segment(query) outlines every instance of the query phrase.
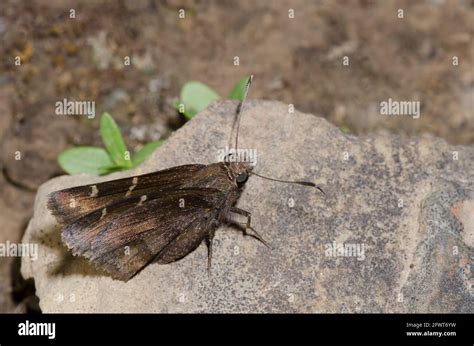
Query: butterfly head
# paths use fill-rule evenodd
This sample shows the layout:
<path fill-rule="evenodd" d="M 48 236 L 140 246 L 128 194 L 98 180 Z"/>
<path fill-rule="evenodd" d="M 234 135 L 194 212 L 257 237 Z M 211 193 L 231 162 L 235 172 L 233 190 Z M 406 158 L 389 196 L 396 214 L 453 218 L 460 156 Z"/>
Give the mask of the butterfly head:
<path fill-rule="evenodd" d="M 228 168 L 230 173 L 230 177 L 233 182 L 239 187 L 243 186 L 247 181 L 249 176 L 253 169 L 253 165 L 249 162 L 229 162 L 228 164 Z"/>

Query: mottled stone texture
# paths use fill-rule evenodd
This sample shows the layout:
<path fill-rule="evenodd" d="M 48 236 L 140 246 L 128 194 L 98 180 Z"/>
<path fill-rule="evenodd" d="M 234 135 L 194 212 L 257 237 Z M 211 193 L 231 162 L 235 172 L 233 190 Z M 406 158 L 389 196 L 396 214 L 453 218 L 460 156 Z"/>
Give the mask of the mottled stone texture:
<path fill-rule="evenodd" d="M 218 150 L 227 146 L 236 102 L 215 103 L 179 130 L 135 172 L 125 172 L 100 178 L 85 175 L 60 177 L 45 183 L 38 192 L 34 214 L 23 241 L 40 243 L 39 258 L 36 262 L 23 258 L 22 271 L 25 278 L 34 277 L 42 309 L 46 312 L 450 312 L 474 312 L 472 261 L 474 241 L 474 147 L 450 146 L 441 139 L 427 137 L 405 139 L 384 133 L 361 137 L 346 135 L 323 119 L 309 114 L 289 113 L 286 105 L 277 102 L 253 101 L 248 104 L 242 118 L 240 138 L 241 148 L 257 148 L 258 159 L 255 171 L 273 177 L 315 181 L 326 191 L 325 199 L 313 188 L 271 182 L 252 176 L 237 206 L 252 212 L 252 224 L 273 245 L 271 250 L 255 240 L 227 227 L 217 230 L 211 277 L 206 272 L 207 249 L 204 244 L 181 261 L 168 265 L 152 264 L 128 283 L 116 281 L 92 267 L 85 259 L 71 257 L 60 240 L 60 229 L 46 208 L 46 195 L 54 190 L 152 171 L 186 163 L 210 163 L 216 161 Z M 335 256 L 327 247 L 334 243 L 354 246 L 359 252 Z"/>

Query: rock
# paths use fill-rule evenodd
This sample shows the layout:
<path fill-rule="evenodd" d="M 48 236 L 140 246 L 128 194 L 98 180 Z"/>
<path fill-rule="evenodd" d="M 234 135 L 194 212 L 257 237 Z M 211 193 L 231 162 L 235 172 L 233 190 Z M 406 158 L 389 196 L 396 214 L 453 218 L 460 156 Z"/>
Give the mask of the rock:
<path fill-rule="evenodd" d="M 39 256 L 36 262 L 26 257 L 22 258 L 22 272 L 25 278 L 34 277 L 43 312 L 425 312 L 474 312 L 472 281 L 473 232 L 472 209 L 474 198 L 474 147 L 448 145 L 444 140 L 431 137 L 403 138 L 385 133 L 360 137 L 345 134 L 322 118 L 298 112 L 289 113 L 287 105 L 278 102 L 252 101 L 245 106 L 239 139 L 242 148 L 256 148 L 258 155 L 256 172 L 275 178 L 314 181 L 326 191 L 325 199 L 313 188 L 272 182 L 251 176 L 237 206 L 252 212 L 252 224 L 271 245 L 271 250 L 255 240 L 227 227 L 221 227 L 216 233 L 212 273 L 209 277 L 206 268 L 207 249 L 204 243 L 182 260 L 168 265 L 152 264 L 127 283 L 114 280 L 96 269 L 85 259 L 72 257 L 60 240 L 60 227 L 46 208 L 46 195 L 55 190 L 148 172 L 187 163 L 211 163 L 217 160 L 218 150 L 227 146 L 236 102 L 216 102 L 177 131 L 138 170 L 119 173 L 100 178 L 86 175 L 58 177 L 42 185 L 37 194 L 34 213 L 23 240 L 39 244 Z"/>

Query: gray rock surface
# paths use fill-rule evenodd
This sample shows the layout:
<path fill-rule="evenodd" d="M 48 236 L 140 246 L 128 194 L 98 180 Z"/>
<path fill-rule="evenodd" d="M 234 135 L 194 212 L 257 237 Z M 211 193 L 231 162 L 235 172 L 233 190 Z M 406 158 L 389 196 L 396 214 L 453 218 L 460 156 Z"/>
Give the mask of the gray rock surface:
<path fill-rule="evenodd" d="M 474 312 L 472 261 L 474 254 L 474 147 L 448 145 L 444 140 L 427 136 L 406 139 L 384 133 L 361 137 L 346 135 L 322 118 L 297 112 L 289 113 L 287 105 L 278 102 L 254 101 L 247 104 L 242 120 L 240 138 L 241 148 L 257 148 L 258 159 L 255 171 L 272 177 L 311 180 L 319 184 L 327 194 L 325 199 L 312 188 L 276 183 L 252 176 L 237 206 L 252 212 L 253 226 L 273 245 L 271 249 L 233 229 L 222 226 L 216 233 L 212 274 L 209 278 L 206 269 L 207 250 L 205 244 L 180 261 L 167 265 L 152 264 L 127 283 L 114 280 L 95 269 L 85 259 L 72 257 L 60 241 L 60 228 L 46 208 L 46 194 L 59 189 L 143 173 L 182 164 L 215 162 L 219 150 L 227 146 L 236 103 L 227 101 L 214 104 L 180 129 L 136 171 L 119 173 L 100 178 L 86 175 L 58 177 L 42 185 L 37 195 L 34 214 L 22 241 L 39 243 L 39 257 L 36 262 L 23 257 L 22 272 L 25 278 L 34 277 L 42 311 L 50 312 Z M 335 245 L 336 250 L 342 243 L 346 251 L 331 251 Z"/>

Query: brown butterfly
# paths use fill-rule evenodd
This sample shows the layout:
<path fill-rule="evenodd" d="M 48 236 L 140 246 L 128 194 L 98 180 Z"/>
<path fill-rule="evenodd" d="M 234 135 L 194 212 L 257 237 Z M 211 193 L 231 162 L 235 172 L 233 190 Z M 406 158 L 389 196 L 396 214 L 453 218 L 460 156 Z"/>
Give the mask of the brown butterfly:
<path fill-rule="evenodd" d="M 211 265 L 213 237 L 217 228 L 223 223 L 236 224 L 232 217 L 233 213 L 246 217 L 245 233 L 268 245 L 263 239 L 251 226 L 251 213 L 234 206 L 241 194 L 243 187 L 251 174 L 270 180 L 316 187 L 320 192 L 325 193 L 312 182 L 286 181 L 264 177 L 252 171 L 253 167 L 249 162 L 232 162 L 229 156 L 224 161 L 207 165 L 193 164 L 178 166 L 147 174 L 95 184 L 75 187 L 51 193 L 48 197 L 48 208 L 63 226 L 62 239 L 74 255 L 86 256 L 95 266 L 106 269 L 115 279 L 127 281 L 152 262 L 169 263 L 179 260 L 194 250 L 204 239 L 208 246 L 208 269 Z M 237 123 L 235 146 L 237 150 L 240 118 L 245 101 L 253 76 L 249 76 L 244 96 L 237 109 L 234 127 Z"/>

